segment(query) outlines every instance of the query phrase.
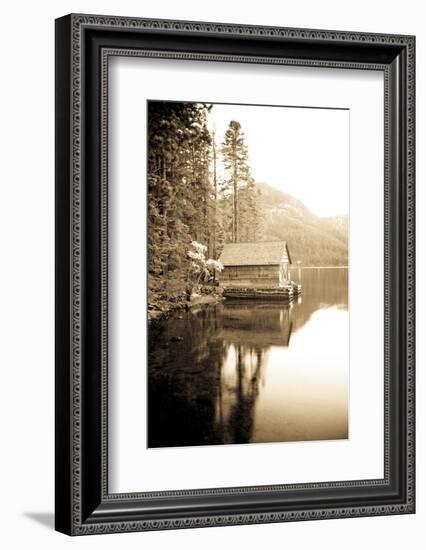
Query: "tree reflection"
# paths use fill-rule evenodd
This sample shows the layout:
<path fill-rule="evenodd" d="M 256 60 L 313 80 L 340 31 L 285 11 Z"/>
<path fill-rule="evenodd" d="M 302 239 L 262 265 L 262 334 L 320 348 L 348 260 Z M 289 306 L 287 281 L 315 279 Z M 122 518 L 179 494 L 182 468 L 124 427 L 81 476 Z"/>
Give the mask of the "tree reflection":
<path fill-rule="evenodd" d="M 342 269 L 337 275 L 337 282 L 313 270 L 306 270 L 303 275 L 304 290 L 301 299 L 291 304 L 276 302 L 226 302 L 215 307 L 202 308 L 184 313 L 163 322 L 154 324 L 149 328 L 148 343 L 148 447 L 154 447 L 248 443 L 252 440 L 256 416 L 256 405 L 267 375 L 268 357 L 271 347 L 285 348 L 291 346 L 291 335 L 302 328 L 316 310 L 327 307 L 338 307 L 344 309 L 348 308 L 347 271 Z"/>
<path fill-rule="evenodd" d="M 239 344 L 235 346 L 231 344 L 228 348 L 228 355 L 222 372 L 219 397 L 217 405 L 219 412 L 217 420 L 217 427 L 223 443 L 249 443 L 253 432 L 255 403 L 263 380 L 263 371 L 266 364 L 265 360 L 266 356 L 265 351 L 258 348 Z"/>
<path fill-rule="evenodd" d="M 191 313 L 183 318 L 158 324 L 150 330 L 149 338 L 148 421 L 148 446 L 153 447 L 237 443 L 250 443 L 253 430 L 255 405 L 265 374 L 266 362 L 269 346 L 274 345 L 288 346 L 291 333 L 291 308 L 287 306 L 258 307 L 254 316 L 249 304 L 244 303 L 208 308 Z"/>

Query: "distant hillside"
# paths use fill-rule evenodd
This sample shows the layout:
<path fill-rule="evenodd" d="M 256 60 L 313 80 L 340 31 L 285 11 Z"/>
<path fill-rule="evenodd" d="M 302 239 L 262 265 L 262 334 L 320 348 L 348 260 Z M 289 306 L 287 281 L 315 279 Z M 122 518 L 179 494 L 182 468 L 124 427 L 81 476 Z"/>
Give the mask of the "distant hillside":
<path fill-rule="evenodd" d="M 346 241 L 348 237 L 348 215 L 335 216 L 331 217 L 321 218 L 324 222 L 328 223 L 331 229 L 337 233 L 339 237 L 343 237 Z"/>
<path fill-rule="evenodd" d="M 274 188 L 264 183 L 257 183 L 264 230 L 264 240 L 286 240 L 288 244 L 293 263 L 299 260 L 305 265 L 315 266 L 348 265 L 348 216 L 341 216 L 322 218 L 315 215 L 301 202 L 293 197 Z"/>

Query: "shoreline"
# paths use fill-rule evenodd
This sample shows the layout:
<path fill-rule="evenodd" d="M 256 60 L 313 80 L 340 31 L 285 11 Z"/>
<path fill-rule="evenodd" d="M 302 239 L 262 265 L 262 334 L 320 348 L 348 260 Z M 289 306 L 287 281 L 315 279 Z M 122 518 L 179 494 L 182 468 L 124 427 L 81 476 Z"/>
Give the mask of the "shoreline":
<path fill-rule="evenodd" d="M 148 323 L 160 321 L 167 319 L 173 314 L 182 311 L 188 311 L 196 306 L 211 305 L 217 304 L 223 301 L 223 299 L 217 295 L 202 295 L 181 303 L 169 304 L 160 310 L 148 310 Z"/>
<path fill-rule="evenodd" d="M 305 269 L 349 269 L 349 266 L 302 266 L 298 267 L 297 265 L 293 264 L 289 267 L 290 270 Z"/>
<path fill-rule="evenodd" d="M 182 295 L 178 300 L 174 301 L 160 300 L 157 307 L 153 308 L 148 308 L 147 314 L 148 318 L 148 323 L 160 321 L 167 319 L 173 314 L 184 311 L 188 311 L 196 306 L 213 305 L 223 302 L 223 297 L 218 294 L 202 294 L 192 298 L 193 299 L 184 299 Z M 292 264 L 289 269 L 293 276 L 299 270 L 326 270 L 331 269 L 348 270 L 350 266 L 299 266 Z"/>

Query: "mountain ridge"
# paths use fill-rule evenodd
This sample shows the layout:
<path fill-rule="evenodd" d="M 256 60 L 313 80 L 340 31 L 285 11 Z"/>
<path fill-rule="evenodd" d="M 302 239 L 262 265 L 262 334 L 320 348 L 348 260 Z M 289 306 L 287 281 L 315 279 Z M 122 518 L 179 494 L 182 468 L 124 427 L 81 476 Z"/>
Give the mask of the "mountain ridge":
<path fill-rule="evenodd" d="M 286 240 L 294 263 L 299 262 L 307 266 L 348 266 L 348 216 L 344 215 L 324 217 L 320 217 L 311 212 L 300 200 L 263 182 L 257 182 L 256 187 L 258 191 L 262 225 L 263 229 L 263 240 Z"/>

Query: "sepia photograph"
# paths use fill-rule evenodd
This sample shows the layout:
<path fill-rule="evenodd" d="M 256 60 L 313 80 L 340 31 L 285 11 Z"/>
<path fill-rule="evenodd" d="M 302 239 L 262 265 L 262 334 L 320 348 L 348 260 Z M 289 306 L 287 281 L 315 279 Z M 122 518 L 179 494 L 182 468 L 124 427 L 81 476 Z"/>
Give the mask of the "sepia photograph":
<path fill-rule="evenodd" d="M 148 100 L 147 107 L 148 263 L 148 312 L 147 447 L 152 448 L 338 440 L 349 438 L 349 146 L 350 109 L 309 106 L 252 105 Z"/>

